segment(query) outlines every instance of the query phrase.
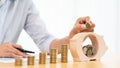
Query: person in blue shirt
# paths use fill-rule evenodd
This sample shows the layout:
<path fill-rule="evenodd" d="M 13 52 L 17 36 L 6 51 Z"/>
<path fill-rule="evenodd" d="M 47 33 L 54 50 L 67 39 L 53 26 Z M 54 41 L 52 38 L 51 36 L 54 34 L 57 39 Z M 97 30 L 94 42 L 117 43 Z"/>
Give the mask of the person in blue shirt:
<path fill-rule="evenodd" d="M 61 45 L 64 44 L 69 44 L 69 40 L 76 34 L 82 32 L 93 32 L 94 30 L 95 24 L 94 24 L 90 21 L 90 17 L 89 16 L 83 17 L 78 18 L 76 22 L 68 36 L 65 37 L 60 39 L 55 38 L 55 37 L 48 33 L 48 31 L 46 29 L 44 22 L 40 17 L 40 16 L 37 11 L 32 1 L 33 0 L 0 0 L 0 57 L 27 57 L 28 55 L 24 53 L 23 53 L 16 49 L 17 48 L 23 48 L 20 45 L 16 44 L 17 41 L 20 34 L 23 28 L 26 32 L 27 32 L 39 48 L 41 51 L 50 52 L 48 51 L 52 48 L 58 48 L 58 52 L 60 53 Z M 90 29 L 87 29 L 85 23 L 88 22 L 89 22 L 90 26 Z"/>

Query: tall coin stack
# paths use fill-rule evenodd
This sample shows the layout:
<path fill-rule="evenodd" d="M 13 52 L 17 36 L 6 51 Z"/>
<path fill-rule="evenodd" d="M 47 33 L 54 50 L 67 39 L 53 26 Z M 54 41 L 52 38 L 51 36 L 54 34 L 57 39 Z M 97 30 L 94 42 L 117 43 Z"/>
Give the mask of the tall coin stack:
<path fill-rule="evenodd" d="M 35 57 L 33 56 L 29 56 L 28 59 L 27 63 L 29 64 L 27 65 L 34 65 L 34 63 Z"/>
<path fill-rule="evenodd" d="M 68 46 L 69 45 L 65 44 L 61 46 L 61 62 L 66 63 L 67 63 L 68 59 Z"/>
<path fill-rule="evenodd" d="M 46 62 L 46 52 L 41 52 L 39 55 L 39 64 L 45 64 Z"/>
<path fill-rule="evenodd" d="M 58 49 L 54 48 L 55 49 L 51 49 L 50 52 L 50 63 L 56 63 L 57 59 Z"/>
<path fill-rule="evenodd" d="M 15 61 L 15 66 L 22 66 L 22 59 L 20 58 L 16 58 Z"/>

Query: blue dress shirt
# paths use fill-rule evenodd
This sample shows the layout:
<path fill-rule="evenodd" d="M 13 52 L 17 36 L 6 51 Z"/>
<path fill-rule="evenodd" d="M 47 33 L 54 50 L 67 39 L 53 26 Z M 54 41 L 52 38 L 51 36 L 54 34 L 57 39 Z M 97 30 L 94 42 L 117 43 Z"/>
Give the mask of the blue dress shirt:
<path fill-rule="evenodd" d="M 9 42 L 11 42 L 16 43 L 20 34 L 23 28 L 26 31 L 34 41 L 41 51 L 45 51 L 49 52 L 50 46 L 51 41 L 55 38 L 47 32 L 49 31 L 47 31 L 44 23 L 40 18 L 39 14 L 36 9 L 32 1 L 33 0 L 1 0 L 4 1 L 0 3 L 0 43 Z M 28 41 L 27 43 L 29 43 Z"/>

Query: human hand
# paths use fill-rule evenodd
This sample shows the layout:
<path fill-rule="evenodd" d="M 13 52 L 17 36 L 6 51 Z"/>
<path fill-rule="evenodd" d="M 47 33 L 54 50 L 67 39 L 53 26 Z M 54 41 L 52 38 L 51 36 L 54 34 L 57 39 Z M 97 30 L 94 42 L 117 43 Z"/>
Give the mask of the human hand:
<path fill-rule="evenodd" d="M 93 32 L 94 30 L 95 24 L 92 23 L 92 21 L 90 21 L 90 17 L 88 16 L 84 17 L 82 17 L 78 18 L 74 26 L 69 35 L 69 38 L 72 38 L 75 34 L 83 32 Z"/>
<path fill-rule="evenodd" d="M 6 43 L 0 44 L 0 57 L 12 57 L 17 58 L 28 57 L 28 55 L 22 52 L 21 52 L 15 48 L 23 48 L 21 46 L 13 43 L 7 42 L 9 43 Z"/>

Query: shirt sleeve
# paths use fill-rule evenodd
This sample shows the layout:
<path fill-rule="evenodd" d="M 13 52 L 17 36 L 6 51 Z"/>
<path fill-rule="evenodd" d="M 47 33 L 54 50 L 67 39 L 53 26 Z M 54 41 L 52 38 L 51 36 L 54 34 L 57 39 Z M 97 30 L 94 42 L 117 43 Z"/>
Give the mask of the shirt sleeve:
<path fill-rule="evenodd" d="M 48 31 L 47 31 L 44 23 L 40 17 L 40 16 L 35 7 L 32 2 L 29 8 L 27 13 L 28 13 L 26 18 L 26 22 L 24 28 L 25 30 L 30 36 L 39 48 L 40 50 L 45 52 L 49 52 L 50 48 L 50 45 L 53 39 L 54 41 L 55 37 L 48 33 Z"/>

